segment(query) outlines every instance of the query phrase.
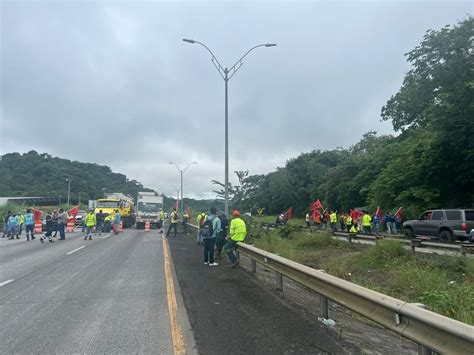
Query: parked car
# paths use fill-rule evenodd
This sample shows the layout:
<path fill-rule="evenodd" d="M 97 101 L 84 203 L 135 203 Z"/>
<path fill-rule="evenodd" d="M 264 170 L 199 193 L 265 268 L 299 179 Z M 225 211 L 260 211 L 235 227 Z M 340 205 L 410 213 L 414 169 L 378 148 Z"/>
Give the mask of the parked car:
<path fill-rule="evenodd" d="M 469 239 L 471 229 L 474 229 L 474 209 L 439 209 L 435 210 L 429 210 L 425 212 L 416 220 L 411 220 L 403 222 L 403 229 L 404 233 L 407 238 L 412 238 L 416 236 L 427 236 L 445 241 L 464 240 Z"/>
<path fill-rule="evenodd" d="M 87 213 L 87 212 L 83 210 L 79 210 L 75 218 L 75 226 L 80 226 L 82 223 L 84 217 Z"/>

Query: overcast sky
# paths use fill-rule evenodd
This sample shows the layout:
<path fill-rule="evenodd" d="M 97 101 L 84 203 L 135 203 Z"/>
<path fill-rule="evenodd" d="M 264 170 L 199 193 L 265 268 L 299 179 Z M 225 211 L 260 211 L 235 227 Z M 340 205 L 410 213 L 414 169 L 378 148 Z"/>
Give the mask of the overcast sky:
<path fill-rule="evenodd" d="M 472 2 L 447 1 L 281 2 L 172 2 L 14 1 L 1 0 L 1 71 L 0 154 L 16 151 L 26 152 L 32 149 L 68 159 L 104 164 L 158 191 L 173 194 L 173 185 L 179 186 L 179 175 L 169 160 L 183 167 L 189 162 L 198 161 L 185 174 L 185 195 L 199 198 L 212 196 L 210 179 L 224 180 L 224 82 L 212 64 L 208 53 L 202 46 L 182 42 L 182 38 L 192 38 L 208 45 L 223 65 L 229 67 L 253 45 L 269 42 L 277 43 L 277 47 L 257 49 L 247 57 L 242 68 L 229 82 L 229 125 L 230 171 L 248 169 L 251 174 L 271 172 L 290 158 L 307 151 L 349 146 L 359 141 L 363 133 L 372 130 L 382 133 L 392 133 L 391 123 L 380 121 L 380 109 L 398 89 L 408 68 L 404 55 L 421 41 L 426 30 L 453 24 L 473 12 Z"/>

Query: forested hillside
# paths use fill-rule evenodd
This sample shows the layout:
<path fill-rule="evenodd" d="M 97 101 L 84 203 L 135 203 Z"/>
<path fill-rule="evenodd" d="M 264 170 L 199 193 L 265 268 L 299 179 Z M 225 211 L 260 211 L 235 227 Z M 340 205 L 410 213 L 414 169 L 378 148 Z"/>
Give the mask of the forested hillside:
<path fill-rule="evenodd" d="M 0 196 L 29 196 L 48 197 L 67 196 L 68 184 L 65 179 L 71 178 L 71 197 L 77 198 L 81 193 L 81 201 L 103 197 L 104 187 L 106 192 L 122 192 L 136 197 L 138 191 L 151 191 L 135 180 L 129 180 L 125 175 L 112 172 L 109 167 L 95 164 L 72 161 L 52 156 L 46 153 L 38 154 L 35 150 L 24 154 L 14 153 L 3 155 L 0 165 Z"/>
<path fill-rule="evenodd" d="M 327 206 L 341 210 L 357 207 L 366 206 L 374 210 L 380 205 L 385 212 L 403 206 L 408 216 L 414 216 L 423 209 L 437 207 L 473 207 L 474 201 L 474 64 L 471 40 L 474 35 L 474 17 L 469 17 L 456 25 L 427 31 L 420 45 L 405 55 L 413 67 L 406 75 L 399 91 L 391 97 L 382 109 L 381 116 L 383 120 L 391 121 L 398 136 L 378 136 L 375 131 L 366 133 L 360 142 L 349 148 L 326 151 L 315 150 L 288 161 L 286 166 L 266 175 L 250 176 L 238 171 L 240 186 L 232 186 L 234 206 L 247 209 L 262 207 L 269 213 L 278 213 L 292 206 L 300 215 L 306 211 L 313 200 L 319 198 Z"/>

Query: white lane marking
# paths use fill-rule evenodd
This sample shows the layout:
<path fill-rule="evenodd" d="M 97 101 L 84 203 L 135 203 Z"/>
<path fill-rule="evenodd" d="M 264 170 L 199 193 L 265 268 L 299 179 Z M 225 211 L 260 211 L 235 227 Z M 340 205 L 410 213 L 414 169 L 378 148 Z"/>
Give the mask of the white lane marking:
<path fill-rule="evenodd" d="M 101 238 L 104 239 L 109 237 L 112 235 L 108 234 L 110 235 L 107 235 Z"/>
<path fill-rule="evenodd" d="M 82 246 L 74 250 L 67 253 L 67 255 L 69 255 L 83 248 L 85 248 L 85 246 Z"/>
<path fill-rule="evenodd" d="M 14 281 L 14 279 L 9 279 L 11 280 L 8 280 L 4 282 L 0 283 L 0 287 L 8 284 Z"/>

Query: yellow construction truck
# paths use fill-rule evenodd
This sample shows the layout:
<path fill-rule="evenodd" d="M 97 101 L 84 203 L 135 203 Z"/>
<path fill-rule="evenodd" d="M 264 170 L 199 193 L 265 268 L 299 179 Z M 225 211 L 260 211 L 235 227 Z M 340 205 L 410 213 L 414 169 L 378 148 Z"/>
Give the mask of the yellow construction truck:
<path fill-rule="evenodd" d="M 115 215 L 115 210 L 118 210 L 121 216 L 121 219 L 123 223 L 123 227 L 126 228 L 135 225 L 135 218 L 134 200 L 129 196 L 122 193 L 107 193 L 104 198 L 96 200 L 95 205 L 95 213 L 99 213 L 101 209 L 103 214 L 108 214 Z"/>

